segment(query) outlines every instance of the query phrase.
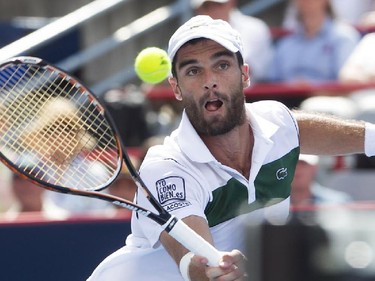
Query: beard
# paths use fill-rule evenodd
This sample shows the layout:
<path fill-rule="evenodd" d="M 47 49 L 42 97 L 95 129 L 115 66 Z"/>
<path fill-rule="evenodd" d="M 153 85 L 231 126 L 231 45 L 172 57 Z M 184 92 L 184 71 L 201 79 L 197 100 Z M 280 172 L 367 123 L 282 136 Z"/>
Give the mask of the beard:
<path fill-rule="evenodd" d="M 201 98 L 198 102 L 198 104 L 192 100 L 185 100 L 185 111 L 191 123 L 199 135 L 210 136 L 216 136 L 221 135 L 227 133 L 237 126 L 241 125 L 245 122 L 246 118 L 245 109 L 244 103 L 245 101 L 242 89 L 237 89 L 228 97 L 218 92 L 214 92 L 214 95 L 224 103 L 220 106 L 226 106 L 227 112 L 224 116 L 218 116 L 211 118 L 208 120 L 204 118 L 204 106 L 207 100 L 206 95 Z"/>

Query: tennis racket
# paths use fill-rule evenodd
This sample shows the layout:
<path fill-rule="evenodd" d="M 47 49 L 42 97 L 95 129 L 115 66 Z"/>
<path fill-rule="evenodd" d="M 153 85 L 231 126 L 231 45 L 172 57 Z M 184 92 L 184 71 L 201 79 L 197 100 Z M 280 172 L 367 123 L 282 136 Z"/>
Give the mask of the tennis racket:
<path fill-rule="evenodd" d="M 105 108 L 93 94 L 80 82 L 72 76 L 39 58 L 29 57 L 17 57 L 5 62 L 0 65 L 0 158 L 12 171 L 44 188 L 58 192 L 100 199 L 128 209 L 155 221 L 167 232 L 189 250 L 195 254 L 205 256 L 209 261 L 209 265 L 217 265 L 221 256 L 215 248 L 180 220 L 166 211 L 154 197 L 144 183 L 132 164 L 120 139 L 114 124 Z M 99 192 L 110 185 L 117 178 L 124 161 L 138 187 L 138 190 L 142 190 L 157 212 L 151 211 L 125 199 Z"/>

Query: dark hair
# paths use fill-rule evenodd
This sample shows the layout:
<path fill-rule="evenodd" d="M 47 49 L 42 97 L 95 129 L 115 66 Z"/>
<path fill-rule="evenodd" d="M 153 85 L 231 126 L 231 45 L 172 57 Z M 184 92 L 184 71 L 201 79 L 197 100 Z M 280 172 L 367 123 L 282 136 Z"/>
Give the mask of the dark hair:
<path fill-rule="evenodd" d="M 179 48 L 181 48 L 189 44 L 191 44 L 193 45 L 205 40 L 209 40 L 209 39 L 201 37 L 202 38 L 196 38 L 188 41 Z M 172 63 L 172 69 L 171 67 L 172 76 L 177 78 L 176 65 L 176 59 L 178 54 L 178 50 L 174 57 Z M 239 51 L 234 54 L 236 55 L 239 66 L 241 66 L 244 64 L 244 60 L 240 52 Z"/>

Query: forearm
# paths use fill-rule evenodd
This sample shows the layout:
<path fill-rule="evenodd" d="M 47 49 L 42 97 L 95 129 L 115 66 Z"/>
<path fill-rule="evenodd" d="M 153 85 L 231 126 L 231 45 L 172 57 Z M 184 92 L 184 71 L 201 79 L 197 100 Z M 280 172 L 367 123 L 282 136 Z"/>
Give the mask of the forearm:
<path fill-rule="evenodd" d="M 309 154 L 330 155 L 338 155 L 360 153 L 364 153 L 365 124 L 363 121 L 347 120 L 321 114 L 315 114 L 305 113 L 298 111 L 294 111 L 294 115 L 296 118 L 298 123 L 300 135 L 300 143 L 301 153 Z"/>
<path fill-rule="evenodd" d="M 175 261 L 179 266 L 181 258 L 189 251 L 178 242 L 172 238 L 166 233 L 163 232 L 160 238 L 160 240 L 168 252 Z M 182 220 L 194 230 L 207 241 L 212 244 L 212 238 L 206 221 L 202 218 L 195 216 L 190 216 Z M 199 267 L 190 264 L 189 271 L 191 280 L 198 281 L 204 281 L 208 280 L 205 273 L 205 265 L 203 264 Z"/>

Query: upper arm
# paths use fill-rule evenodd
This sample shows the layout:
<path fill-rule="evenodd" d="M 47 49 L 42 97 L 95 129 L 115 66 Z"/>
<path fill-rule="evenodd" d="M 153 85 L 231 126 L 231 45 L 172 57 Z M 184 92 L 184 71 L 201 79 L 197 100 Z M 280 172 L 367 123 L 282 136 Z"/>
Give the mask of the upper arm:
<path fill-rule="evenodd" d="M 141 166 L 140 174 L 144 182 L 152 194 L 157 199 L 164 209 L 175 216 L 180 219 L 190 216 L 200 217 L 205 222 L 204 208 L 209 200 L 209 193 L 202 188 L 203 181 L 200 183 L 188 168 L 174 159 L 169 158 L 155 161 L 149 161 Z M 146 238 L 152 246 L 157 246 L 162 230 L 158 224 L 149 219 L 139 215 L 136 219 Z M 153 209 L 148 200 L 143 192 L 137 192 L 137 202 L 142 206 Z"/>

